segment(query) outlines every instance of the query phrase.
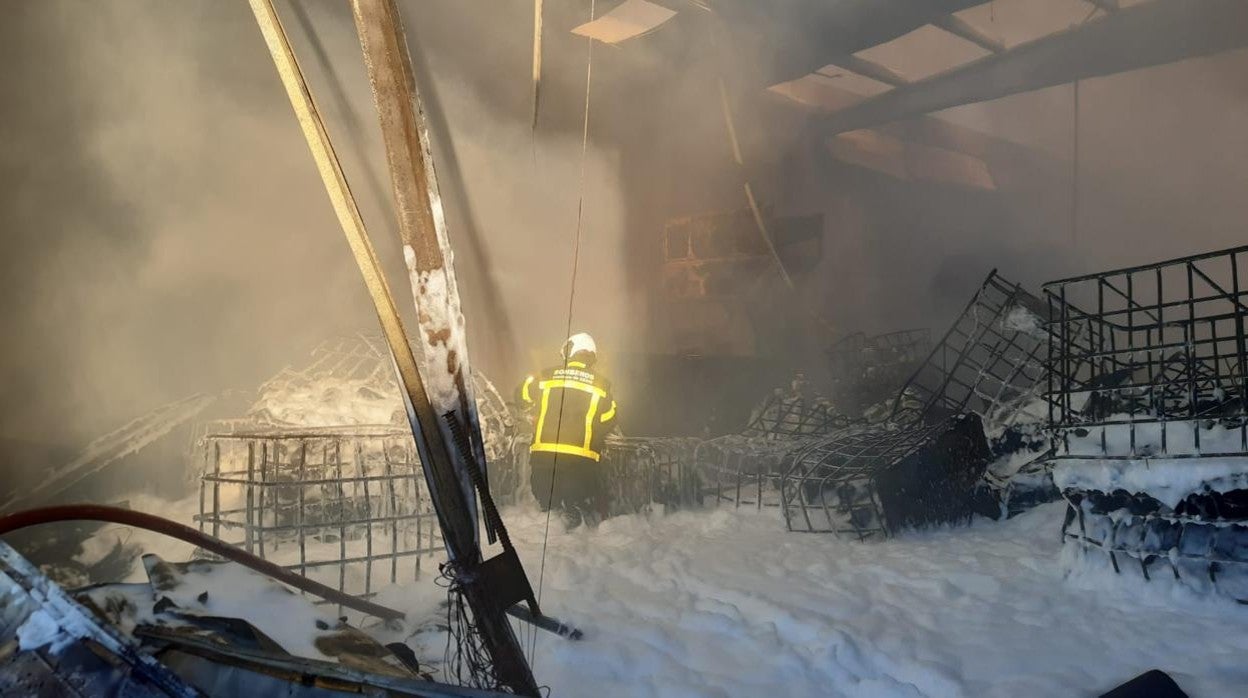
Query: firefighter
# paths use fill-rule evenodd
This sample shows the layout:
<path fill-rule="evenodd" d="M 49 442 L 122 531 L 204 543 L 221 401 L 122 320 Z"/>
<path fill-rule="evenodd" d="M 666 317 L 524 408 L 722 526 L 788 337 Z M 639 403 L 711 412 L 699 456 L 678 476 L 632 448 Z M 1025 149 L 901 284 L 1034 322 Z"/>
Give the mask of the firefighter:
<path fill-rule="evenodd" d="M 585 523 L 593 526 L 606 515 L 608 506 L 602 450 L 605 437 L 616 425 L 617 407 L 609 382 L 593 370 L 598 355 L 593 338 L 584 332 L 570 336 L 562 348 L 563 365 L 527 377 L 520 389 L 521 401 L 535 414 L 533 440 L 530 449 L 531 489 L 544 512 L 551 505 L 560 511 L 570 527 Z"/>

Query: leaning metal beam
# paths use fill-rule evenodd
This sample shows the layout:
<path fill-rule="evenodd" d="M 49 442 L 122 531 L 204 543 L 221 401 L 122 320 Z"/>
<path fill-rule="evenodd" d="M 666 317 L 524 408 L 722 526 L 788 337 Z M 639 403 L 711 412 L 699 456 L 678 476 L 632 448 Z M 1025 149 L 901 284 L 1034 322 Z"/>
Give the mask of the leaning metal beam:
<path fill-rule="evenodd" d="M 1121 10 L 1067 31 L 1045 37 L 894 90 L 832 114 L 816 122 L 817 128 L 829 135 L 908 118 L 956 106 L 975 103 L 1079 80 L 1153 66 L 1220 52 L 1248 45 L 1248 3 L 1243 0 L 1157 0 Z"/>
<path fill-rule="evenodd" d="M 444 494 L 462 508 L 473 505 L 474 488 L 480 491 L 488 531 L 500 541 L 504 553 L 478 564 L 479 547 L 471 550 L 475 555 L 454 554 L 454 581 L 471 611 L 476 632 L 490 658 L 491 681 L 521 695 L 537 696 L 540 691 L 505 612 L 515 601 L 526 600 L 534 617 L 540 615 L 534 593 L 486 486 L 483 476 L 485 457 L 471 386 L 464 319 L 460 306 L 450 243 L 436 177 L 428 129 L 416 84 L 410 49 L 396 0 L 352 0 L 352 9 L 379 118 L 398 215 L 399 231 L 419 319 L 414 354 L 429 392 L 428 399 L 441 418 L 430 427 L 456 448 L 448 453 L 453 475 L 468 476 L 467 491 L 447 490 Z M 460 532 L 466 536 L 476 534 L 475 520 L 471 529 Z M 461 638 L 462 642 L 478 642 L 475 638 Z M 422 420 L 420 431 L 431 430 Z"/>
<path fill-rule="evenodd" d="M 939 29 L 975 44 L 993 53 L 1001 53 L 1005 51 L 1005 45 L 1001 40 L 990 36 L 953 14 L 948 14 L 935 19 L 930 23 Z"/>
<path fill-rule="evenodd" d="M 447 267 L 437 268 L 436 259 L 449 265 L 449 250 L 443 234 L 404 238 L 404 250 L 414 281 L 419 271 L 424 287 L 414 290 L 423 304 L 418 310 L 422 335 L 417 341 L 423 352 L 441 349 L 442 364 L 427 386 L 349 186 L 272 0 L 250 0 L 251 6 L 375 306 L 393 357 L 415 440 L 451 562 L 463 573 L 458 580 L 494 670 L 491 680 L 518 694 L 538 696 L 538 687 L 504 612 L 521 581 L 527 586 L 522 570 L 518 578 L 501 578 L 500 572 L 513 572 L 520 567 L 513 550 L 500 566 L 497 557 L 482 564 L 478 542 L 473 481 L 465 483 L 455 458 L 471 460 L 480 447 L 474 409 L 459 411 L 455 407 L 466 393 L 461 367 L 466 365 L 466 352 L 454 353 L 462 345 L 462 316 L 446 307 L 456 297 L 453 276 Z M 359 0 L 353 8 L 375 92 L 379 78 L 414 89 L 405 40 L 393 0 Z M 400 197 L 400 222 L 409 225 L 413 216 L 426 216 L 427 232 L 442 224 L 440 203 L 428 197 L 437 187 L 421 192 L 410 188 L 411 198 Z M 410 176 L 431 178 L 432 166 L 426 134 L 412 134 L 419 142 L 421 160 L 410 160 Z M 441 319 L 458 324 L 436 332 L 429 332 Z M 393 171 L 395 160 L 387 137 L 388 158 Z M 382 112 L 383 133 L 393 125 Z M 408 108 L 420 109 L 413 93 Z M 453 440 L 444 434 L 444 427 L 455 433 Z M 537 616 L 536 602 L 530 600 L 530 610 Z M 475 436 L 473 444 L 461 435 Z M 463 429 L 465 418 L 473 428 Z M 381 64 L 383 76 L 374 71 Z"/>
<path fill-rule="evenodd" d="M 458 486 L 456 479 L 445 474 L 451 470 L 449 463 L 433 463 L 433 457 L 446 462 L 448 451 L 407 338 L 407 334 L 352 193 L 305 79 L 271 0 L 250 0 L 251 6 L 307 141 L 337 216 L 360 269 L 393 355 L 414 431 L 427 437 L 431 453 L 421 453 L 422 462 L 437 475 L 437 480 L 430 483 L 433 491 L 444 492 Z M 475 548 L 476 519 L 473 511 L 465 507 L 441 507 L 437 509 L 440 526 L 452 557 Z M 471 537 L 459 533 L 467 530 L 474 531 Z"/>

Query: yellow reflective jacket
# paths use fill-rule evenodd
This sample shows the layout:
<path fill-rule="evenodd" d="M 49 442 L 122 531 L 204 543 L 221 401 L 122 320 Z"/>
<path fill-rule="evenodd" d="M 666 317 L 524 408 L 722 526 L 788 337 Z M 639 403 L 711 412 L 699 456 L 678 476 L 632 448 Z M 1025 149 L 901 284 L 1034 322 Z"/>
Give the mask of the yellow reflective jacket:
<path fill-rule="evenodd" d="M 536 408 L 536 420 L 531 453 L 543 452 L 573 455 L 599 461 L 605 435 L 615 425 L 616 405 L 609 382 L 580 362 L 570 361 L 567 365 L 545 370 L 540 374 L 527 377 L 521 389 L 521 400 Z"/>

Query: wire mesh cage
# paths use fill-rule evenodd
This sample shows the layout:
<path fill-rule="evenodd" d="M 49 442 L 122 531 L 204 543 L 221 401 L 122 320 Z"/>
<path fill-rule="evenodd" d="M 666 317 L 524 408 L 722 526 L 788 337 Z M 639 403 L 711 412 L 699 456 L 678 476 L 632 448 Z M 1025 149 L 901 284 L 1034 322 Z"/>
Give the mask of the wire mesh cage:
<path fill-rule="evenodd" d="M 1048 347 L 1047 308 L 1044 302 L 1018 285 L 1003 278 L 994 270 L 988 276 L 969 304 L 904 385 L 894 404 L 893 419 L 902 423 L 916 419 L 932 423 L 941 421 L 951 415 L 971 412 L 1009 425 L 1021 419 L 1040 421 L 1047 417 L 1044 410 L 1035 406 L 1035 399 L 1043 397 L 1046 352 Z M 1073 335 L 1068 341 L 1078 341 Z"/>
<path fill-rule="evenodd" d="M 700 479 L 702 497 L 715 505 L 726 504 L 755 507 L 778 506 L 780 502 L 778 485 L 783 471 L 783 463 L 790 452 L 813 439 L 849 426 L 849 419 L 835 410 L 830 401 L 806 391 L 800 374 L 789 390 L 775 390 L 754 409 L 748 422 L 741 432 L 699 442 L 692 454 L 693 464 Z"/>
<path fill-rule="evenodd" d="M 698 443 L 698 439 L 677 437 L 652 438 L 611 435 L 607 438 L 603 456 L 610 513 L 614 515 L 646 511 L 659 504 L 666 509 L 681 509 L 699 506 L 702 501 L 700 480 L 692 465 L 692 455 Z"/>
<path fill-rule="evenodd" d="M 766 398 L 753 412 L 749 421 L 739 434 L 744 436 L 768 439 L 779 439 L 789 437 L 800 437 L 825 434 L 836 428 L 846 426 L 848 420 L 836 411 L 831 402 L 818 396 L 777 390 Z"/>
<path fill-rule="evenodd" d="M 703 500 L 716 505 L 744 506 L 757 508 L 780 506 L 779 484 L 788 454 L 815 437 L 768 438 L 739 435 L 728 435 L 699 443 L 693 454 L 694 463 L 701 480 Z"/>
<path fill-rule="evenodd" d="M 851 334 L 834 343 L 826 352 L 831 383 L 831 396 L 839 411 L 846 414 L 860 414 L 878 404 L 894 397 L 900 387 L 910 376 L 921 361 L 930 353 L 932 346 L 931 331 L 927 328 L 894 331 L 869 337 L 862 333 Z"/>
<path fill-rule="evenodd" d="M 326 340 L 312 351 L 310 361 L 302 367 L 287 367 L 261 386 L 249 410 L 242 416 L 200 424 L 197 445 L 201 467 L 199 528 L 289 569 L 355 596 L 369 596 L 381 585 L 413 578 L 432 562 L 423 558 L 443 555 L 442 540 L 385 342 L 378 336 L 357 335 Z M 487 477 L 496 502 L 512 502 L 528 490 L 526 444 L 518 437 L 515 422 L 503 398 L 485 376 L 475 372 L 472 380 L 488 465 Z"/>
<path fill-rule="evenodd" d="M 1244 328 L 1248 312 L 1248 285 L 1244 278 L 1248 246 L 1053 282 L 1045 286 L 1053 328 L 1048 356 L 1051 420 L 1056 438 L 1056 479 L 1070 505 L 1064 538 L 1085 553 L 1104 553 L 1117 571 L 1128 557 L 1146 578 L 1157 564 L 1196 585 L 1209 585 L 1248 600 L 1248 364 Z M 1065 337 L 1084 332 L 1087 342 L 1066 342 Z"/>
<path fill-rule="evenodd" d="M 201 479 L 199 528 L 270 561 L 352 595 L 371 596 L 382 585 L 413 579 L 420 573 L 423 557 L 443 554 L 441 538 L 410 433 L 386 426 L 339 429 L 275 430 L 252 433 L 210 434 L 204 440 L 207 471 Z"/>
<path fill-rule="evenodd" d="M 864 539 L 888 537 L 900 529 L 970 519 L 973 490 L 990 458 L 979 417 L 972 414 L 950 418 L 935 424 L 920 424 L 851 427 L 791 452 L 781 488 L 786 526 L 793 531 L 831 533 Z"/>
<path fill-rule="evenodd" d="M 893 401 L 892 420 L 903 424 L 914 421 L 933 424 L 953 414 L 974 413 L 982 417 L 985 433 L 994 457 L 980 488 L 981 512 L 994 517 L 1014 515 L 1038 504 L 1061 497 L 1052 483 L 1052 451 L 1047 424 L 1046 360 L 1052 331 L 1047 304 L 1018 285 L 1003 278 L 995 270 L 990 273 L 964 310 L 919 366 Z M 1087 347 L 1087 327 L 1080 323 L 1059 340 L 1081 347 Z"/>

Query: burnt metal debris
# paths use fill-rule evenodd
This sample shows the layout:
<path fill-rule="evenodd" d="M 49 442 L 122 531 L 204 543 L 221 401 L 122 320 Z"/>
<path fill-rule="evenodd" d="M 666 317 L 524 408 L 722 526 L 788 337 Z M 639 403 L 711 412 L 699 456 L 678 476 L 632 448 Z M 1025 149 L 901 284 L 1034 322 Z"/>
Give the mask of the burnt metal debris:
<path fill-rule="evenodd" d="M 982 417 L 994 458 L 980 487 L 980 512 L 995 516 L 1016 514 L 1036 504 L 1056 500 L 1059 496 L 1051 477 L 1051 446 L 1047 424 L 1046 360 L 1053 329 L 1047 303 L 993 270 L 954 323 L 914 372 L 893 401 L 892 421 L 931 423 L 955 414 L 974 413 Z M 1057 341 L 1086 347 L 1086 328 L 1078 325 Z"/>
<path fill-rule="evenodd" d="M 864 539 L 887 536 L 900 529 L 971 518 L 973 487 L 982 475 L 990 455 L 978 415 L 970 414 L 947 418 L 942 422 L 899 428 L 895 425 L 852 427 L 798 449 L 788 457 L 791 464 L 782 479 L 783 512 L 790 531 L 835 533 Z"/>
<path fill-rule="evenodd" d="M 604 459 L 609 502 L 609 513 L 613 515 L 649 511 L 659 504 L 666 510 L 696 507 L 701 504 L 700 480 L 693 466 L 691 457 L 699 443 L 698 439 L 675 437 L 652 439 L 612 435 L 607 438 Z"/>
<path fill-rule="evenodd" d="M 1047 307 L 1040 299 L 992 271 L 939 343 L 932 345 L 927 330 L 907 330 L 874 337 L 851 335 L 828 352 L 834 368 L 892 386 L 889 392 L 874 387 L 885 406 L 872 405 L 866 387 L 850 391 L 848 401 L 823 403 L 822 413 L 833 415 L 814 429 L 784 429 L 795 420 L 773 420 L 764 428 L 700 444 L 694 457 L 711 502 L 781 507 L 790 530 L 833 533 L 862 539 L 889 535 L 904 527 L 967 519 L 975 509 L 975 491 L 988 489 L 993 509 L 1012 501 L 1015 508 L 1057 497 L 1047 471 L 1049 444 L 1043 430 Z M 904 488 L 916 494 L 908 504 L 894 493 Z M 796 422 L 802 425 L 814 421 L 808 410 Z"/>
<path fill-rule="evenodd" d="M 1055 330 L 1050 334 L 1047 382 L 1055 444 L 1055 476 L 1070 507 L 1063 531 L 1066 543 L 1090 558 L 1102 557 L 1119 572 L 1150 577 L 1159 573 L 1248 602 L 1248 354 L 1245 332 L 1248 315 L 1248 246 L 1053 282 L 1044 286 Z M 1085 342 L 1070 341 L 1083 334 Z"/>
<path fill-rule="evenodd" d="M 918 420 L 926 422 L 940 421 L 951 415 L 970 412 L 1011 422 L 1019 418 L 1027 400 L 1035 396 L 1044 374 L 1044 353 L 1047 348 L 1044 319 L 1047 315 L 1045 304 L 1020 286 L 1003 278 L 994 270 L 988 276 L 962 313 L 917 367 L 895 398 L 892 419 L 899 422 Z"/>
<path fill-rule="evenodd" d="M 1014 513 L 1030 505 L 1058 498 L 1049 473 L 1051 447 L 1044 424 L 1048 413 L 1044 380 L 1051 327 L 1045 302 L 992 271 L 947 332 L 933 345 L 930 330 L 906 330 L 875 336 L 849 335 L 827 352 L 834 373 L 842 375 L 838 401 L 813 394 L 799 374 L 791 386 L 767 396 L 737 433 L 696 442 L 692 450 L 692 476 L 681 471 L 681 482 L 696 477 L 697 485 L 667 491 L 698 492 L 698 504 L 781 508 L 789 530 L 831 533 L 862 539 L 891 535 L 902 528 L 968 519 L 987 496 L 991 514 Z M 667 472 L 678 472 L 688 441 L 630 439 L 631 452 L 641 452 L 643 443 L 673 457 L 661 458 Z M 634 458 L 627 454 L 614 472 L 630 473 Z M 1085 347 L 1084 332 L 1062 340 Z M 691 505 L 686 496 L 677 503 Z"/>
<path fill-rule="evenodd" d="M 118 696 L 181 698 L 208 695 L 279 694 L 297 697 L 325 696 L 325 685 L 349 692 L 413 697 L 492 696 L 504 694 L 458 687 L 431 681 L 422 667 L 342 621 L 317 621 L 315 612 L 308 608 L 299 619 L 280 619 L 308 623 L 307 638 L 328 659 L 310 659 L 289 654 L 286 647 L 246 619 L 213 611 L 217 588 L 209 588 L 224 564 L 205 561 L 170 563 L 148 555 L 144 559 L 148 582 L 97 585 L 73 591 L 64 591 L 8 545 L 0 541 L 0 640 L 0 693 L 5 695 Z M 247 576 L 260 594 L 272 594 L 297 606 L 303 601 L 275 582 Z M 226 583 L 238 584 L 237 572 Z"/>

